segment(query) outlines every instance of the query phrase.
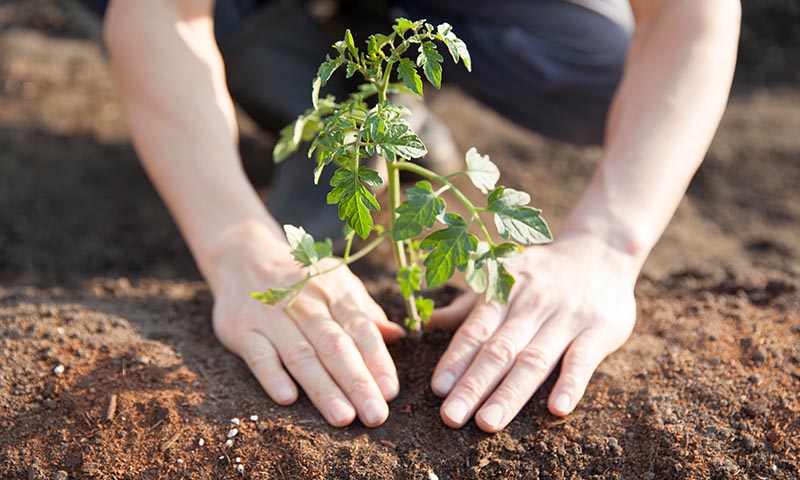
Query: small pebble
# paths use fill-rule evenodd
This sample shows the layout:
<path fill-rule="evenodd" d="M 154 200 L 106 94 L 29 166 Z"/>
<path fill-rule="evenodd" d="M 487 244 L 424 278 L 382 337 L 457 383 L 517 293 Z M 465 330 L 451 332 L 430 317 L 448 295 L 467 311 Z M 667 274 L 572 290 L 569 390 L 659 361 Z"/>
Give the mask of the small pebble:
<path fill-rule="evenodd" d="M 439 480 L 439 479 L 438 475 L 431 471 L 432 472 L 428 472 L 428 480 Z"/>
<path fill-rule="evenodd" d="M 248 418 L 253 422 L 257 422 L 259 418 L 258 415 L 252 415 Z"/>
<path fill-rule="evenodd" d="M 231 439 L 227 439 L 225 443 L 225 447 L 229 448 L 233 446 L 233 440 Z"/>
<path fill-rule="evenodd" d="M 204 446 L 205 442 L 203 438 L 201 438 L 198 440 L 198 444 L 200 447 Z"/>
<path fill-rule="evenodd" d="M 645 473 L 644 478 L 646 480 L 654 480 L 655 478 L 655 473 L 651 471 L 649 471 Z"/>
<path fill-rule="evenodd" d="M 227 438 L 230 439 L 236 436 L 239 432 L 237 428 L 232 428 L 227 434 Z"/>
<path fill-rule="evenodd" d="M 239 426 L 240 424 L 240 419 L 235 417 L 230 420 L 230 423 L 236 426 Z"/>
<path fill-rule="evenodd" d="M 238 465 L 236 469 L 238 473 L 243 474 L 244 470 L 244 466 L 240 464 L 241 465 Z"/>
<path fill-rule="evenodd" d="M 53 369 L 53 373 L 56 375 L 60 375 L 64 373 L 65 369 L 65 366 L 62 364 L 60 364 Z"/>
<path fill-rule="evenodd" d="M 63 336 L 65 333 L 65 329 L 62 327 L 58 327 L 56 330 L 59 335 Z"/>
<path fill-rule="evenodd" d="M 239 463 L 243 462 L 242 461 L 241 457 L 235 457 L 235 463 L 239 464 Z"/>

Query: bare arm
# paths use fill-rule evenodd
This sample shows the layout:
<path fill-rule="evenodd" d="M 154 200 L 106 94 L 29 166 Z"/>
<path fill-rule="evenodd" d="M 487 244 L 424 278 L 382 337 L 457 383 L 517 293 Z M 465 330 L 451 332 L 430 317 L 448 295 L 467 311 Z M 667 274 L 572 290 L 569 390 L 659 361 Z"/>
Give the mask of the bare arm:
<path fill-rule="evenodd" d="M 390 323 L 354 275 L 345 269 L 308 284 L 293 308 L 285 310 L 263 305 L 247 297 L 250 292 L 291 283 L 303 274 L 294 263 L 281 230 L 267 212 L 244 174 L 236 146 L 238 134 L 232 102 L 226 88 L 223 63 L 213 37 L 212 0 L 115 0 L 106 17 L 106 38 L 128 123 L 140 159 L 177 222 L 215 296 L 213 319 L 215 332 L 225 346 L 243 358 L 268 394 L 278 403 L 287 404 L 298 398 L 293 376 L 330 423 L 345 426 L 357 415 L 370 427 L 382 423 L 389 413 L 386 401 L 397 395 L 397 373 L 381 337 L 398 338 L 403 329 Z"/>
<path fill-rule="evenodd" d="M 509 423 L 562 359 L 562 369 L 547 403 L 552 414 L 565 415 L 574 410 L 599 362 L 625 342 L 633 328 L 636 313 L 633 288 L 642 264 L 665 228 L 709 146 L 725 106 L 734 68 L 739 27 L 740 7 L 736 0 L 632 0 L 637 25 L 622 80 L 609 117 L 605 155 L 591 182 L 554 243 L 549 247 L 528 249 L 509 306 L 478 303 L 466 297 L 438 313 L 434 321 L 442 326 L 459 328 L 433 375 L 432 389 L 446 398 L 441 409 L 442 420 L 450 426 L 460 427 L 474 415 L 479 426 L 486 431 L 497 431 Z"/>

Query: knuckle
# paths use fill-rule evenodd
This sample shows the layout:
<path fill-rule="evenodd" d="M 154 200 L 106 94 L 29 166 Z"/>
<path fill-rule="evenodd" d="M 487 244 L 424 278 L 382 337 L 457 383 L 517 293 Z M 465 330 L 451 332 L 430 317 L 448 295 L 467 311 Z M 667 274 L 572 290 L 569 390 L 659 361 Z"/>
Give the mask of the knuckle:
<path fill-rule="evenodd" d="M 306 341 L 299 342 L 288 350 L 284 360 L 287 365 L 294 366 L 298 366 L 306 364 L 315 359 L 316 354 L 312 346 Z"/>
<path fill-rule="evenodd" d="M 321 334 L 317 341 L 317 351 L 322 358 L 330 358 L 342 354 L 348 347 L 352 345 L 352 339 L 341 330 L 330 330 Z"/>
<path fill-rule="evenodd" d="M 380 334 L 374 322 L 365 320 L 349 323 L 344 327 L 350 336 L 358 342 L 366 342 L 376 338 Z"/>
<path fill-rule="evenodd" d="M 250 367 L 250 369 L 255 371 L 259 370 L 263 370 L 267 368 L 273 368 L 277 362 L 277 359 L 273 352 L 266 348 L 260 347 L 253 347 L 246 352 L 244 356 L 245 363 Z"/>
<path fill-rule="evenodd" d="M 346 387 L 346 391 L 348 392 L 348 396 L 355 397 L 363 397 L 368 395 L 374 391 L 373 382 L 369 379 L 363 376 L 359 376 L 352 379 L 348 383 Z"/>
<path fill-rule="evenodd" d="M 495 336 L 485 343 L 482 348 L 486 356 L 496 363 L 501 365 L 505 365 L 513 361 L 517 354 L 517 348 L 515 343 L 507 337 L 501 336 Z"/>
<path fill-rule="evenodd" d="M 486 325 L 482 322 L 477 321 L 473 321 L 465 324 L 460 330 L 461 336 L 469 342 L 479 345 L 487 341 L 491 335 L 491 333 Z"/>
<path fill-rule="evenodd" d="M 520 405 L 527 401 L 522 396 L 518 389 L 511 385 L 503 384 L 496 389 L 494 397 L 498 402 L 506 406 Z"/>
<path fill-rule="evenodd" d="M 579 371 L 584 372 L 593 370 L 594 363 L 591 355 L 586 350 L 580 349 L 571 349 L 565 354 L 563 362 L 566 367 L 571 371 Z"/>
<path fill-rule="evenodd" d="M 483 396 L 484 390 L 481 385 L 477 383 L 473 380 L 469 378 L 465 378 L 462 382 L 460 386 L 460 391 L 459 396 L 467 401 L 468 404 L 477 403 Z"/>
<path fill-rule="evenodd" d="M 528 347 L 521 352 L 517 359 L 519 364 L 539 372 L 544 372 L 548 371 L 550 364 L 546 355 L 540 348 L 534 347 Z"/>

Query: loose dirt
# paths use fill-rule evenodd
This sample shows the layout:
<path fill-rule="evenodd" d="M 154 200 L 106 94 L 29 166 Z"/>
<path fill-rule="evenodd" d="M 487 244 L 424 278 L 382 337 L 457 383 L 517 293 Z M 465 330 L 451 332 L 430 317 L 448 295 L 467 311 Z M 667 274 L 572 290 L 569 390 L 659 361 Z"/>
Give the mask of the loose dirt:
<path fill-rule="evenodd" d="M 173 223 L 137 163 L 120 116 L 118 102 L 93 22 L 61 1 L 0 2 L 0 478 L 258 478 L 430 478 L 489 478 L 800 479 L 800 156 L 800 91 L 787 85 L 752 83 L 777 67 L 750 54 L 715 143 L 673 221 L 645 268 L 637 289 L 639 317 L 632 339 L 601 365 L 577 411 L 563 420 L 549 415 L 544 403 L 552 383 L 548 382 L 504 432 L 489 436 L 470 424 L 459 430 L 447 429 L 438 418 L 439 401 L 428 388 L 430 372 L 449 341 L 443 333 L 391 346 L 403 385 L 386 424 L 374 430 L 356 424 L 340 430 L 328 426 L 305 397 L 288 409 L 271 403 L 241 362 L 217 343 L 210 326 L 211 297 Z M 451 124 L 460 147 L 476 146 L 500 164 L 511 186 L 531 188 L 536 202 L 557 227 L 576 200 L 601 152 L 557 143 L 518 128 L 451 88 L 433 97 L 433 110 L 460 122 Z M 264 186 L 271 140 L 245 122 L 244 154 L 257 185 Z M 746 52 L 775 44 L 781 35 L 753 35 L 782 2 L 763 2 L 765 15 L 746 5 Z M 381 264 L 359 266 L 371 292 L 392 312 L 398 313 L 398 299 Z M 224 446 L 233 416 L 242 419 L 231 446 Z M 798 77 L 790 65 L 769 80 Z M 797 33 L 789 21 L 786 39 Z M 789 1 L 785 15 L 798 14 Z"/>

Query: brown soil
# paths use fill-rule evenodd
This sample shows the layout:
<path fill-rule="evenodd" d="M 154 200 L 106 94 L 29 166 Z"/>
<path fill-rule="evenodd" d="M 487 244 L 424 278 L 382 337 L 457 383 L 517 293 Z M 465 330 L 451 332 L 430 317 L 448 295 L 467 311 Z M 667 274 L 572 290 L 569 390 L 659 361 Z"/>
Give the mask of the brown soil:
<path fill-rule="evenodd" d="M 791 88 L 763 90 L 740 84 L 712 149 L 669 229 L 649 260 L 638 287 L 639 321 L 630 341 L 602 364 L 577 411 L 563 420 L 549 415 L 544 404 L 550 384 L 544 387 L 505 431 L 491 436 L 471 424 L 460 430 L 447 429 L 438 418 L 439 401 L 428 388 L 429 376 L 448 339 L 440 334 L 391 347 L 401 375 L 402 393 L 391 405 L 391 418 L 381 428 L 329 428 L 306 398 L 286 409 L 271 403 L 239 360 L 220 346 L 210 329 L 211 298 L 172 222 L 139 167 L 119 116 L 119 107 L 97 37 L 97 29 L 83 15 L 57 1 L 39 0 L 22 2 L 0 1 L 0 478 L 83 478 L 241 478 L 233 466 L 240 457 L 246 478 L 426 478 L 433 471 L 441 478 L 708 478 L 779 479 L 800 478 L 800 160 L 800 91 Z M 556 226 L 574 203 L 600 151 L 558 144 L 516 128 L 454 90 L 445 90 L 433 99 L 434 110 L 461 121 L 452 125 L 460 145 L 489 152 L 516 186 L 533 185 L 536 200 Z M 373 293 L 393 312 L 398 303 L 379 264 L 359 267 Z M 255 160 L 254 177 L 263 178 L 270 140 L 248 127 L 244 155 Z M 232 448 L 223 447 L 232 416 L 243 419 Z M 52 370 L 62 363 L 67 369 L 58 376 Z"/>

